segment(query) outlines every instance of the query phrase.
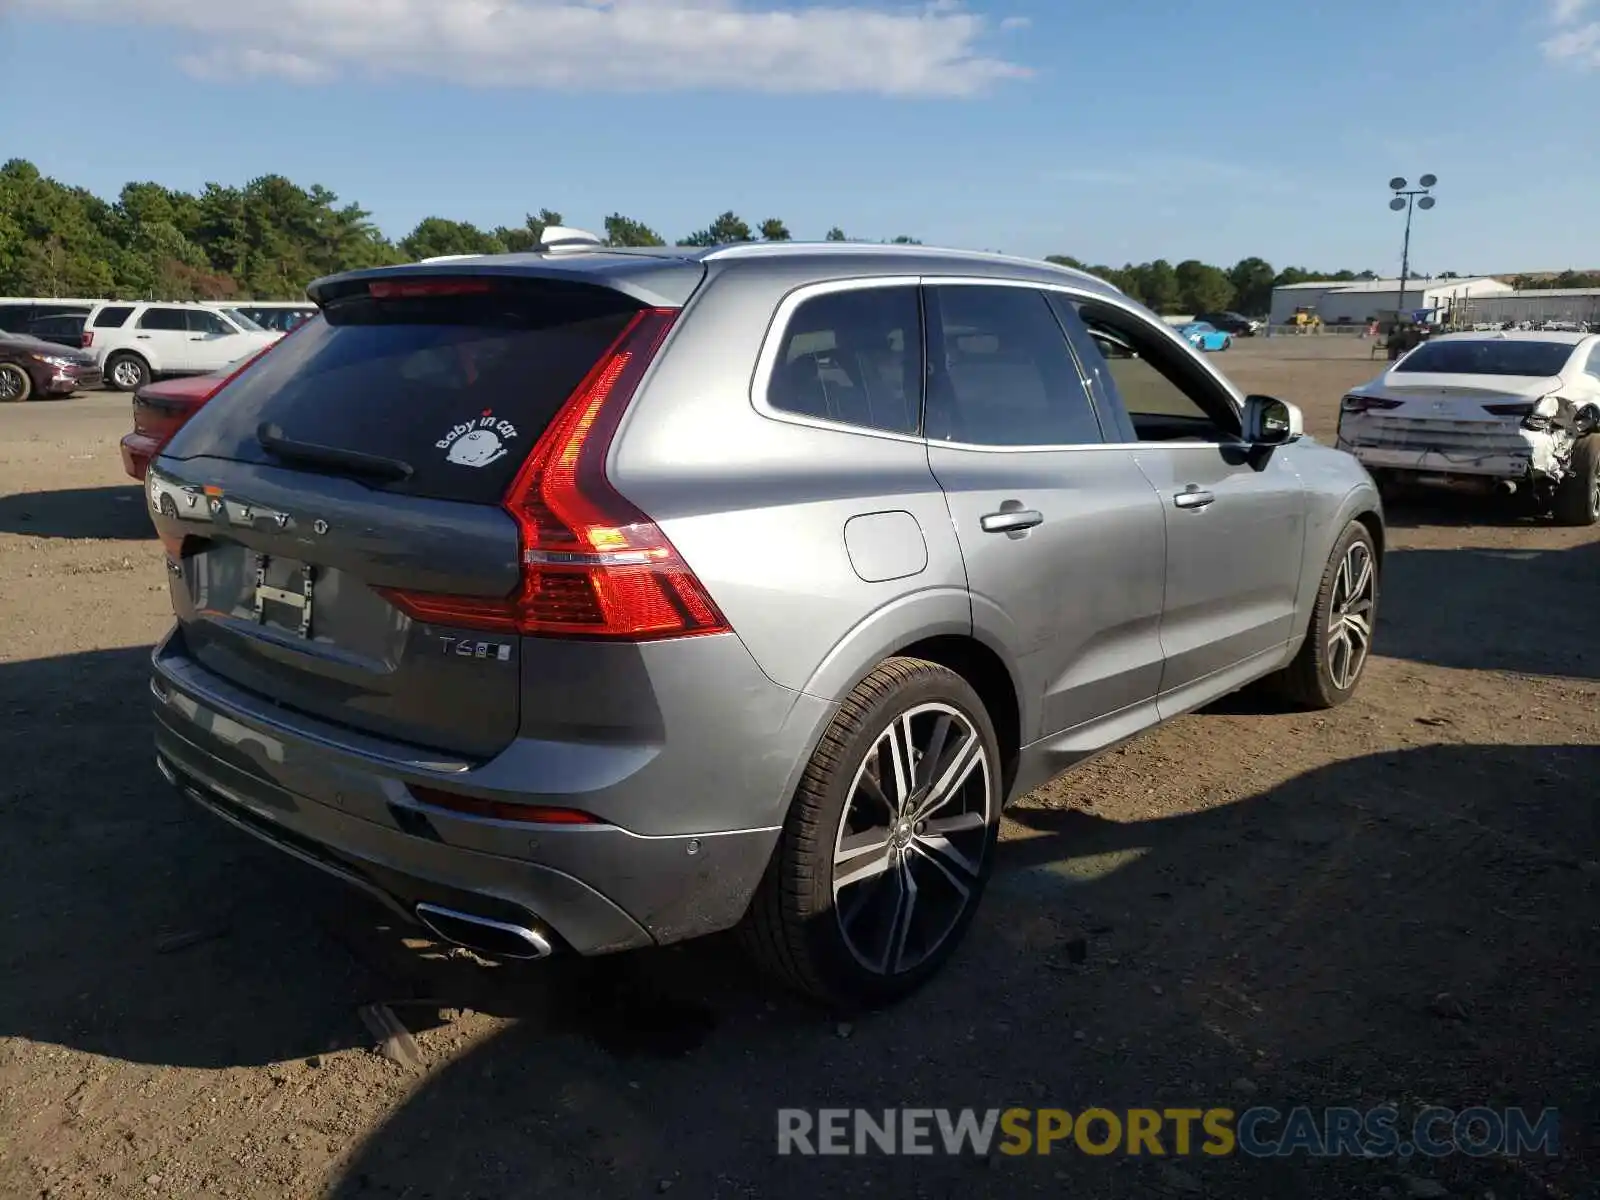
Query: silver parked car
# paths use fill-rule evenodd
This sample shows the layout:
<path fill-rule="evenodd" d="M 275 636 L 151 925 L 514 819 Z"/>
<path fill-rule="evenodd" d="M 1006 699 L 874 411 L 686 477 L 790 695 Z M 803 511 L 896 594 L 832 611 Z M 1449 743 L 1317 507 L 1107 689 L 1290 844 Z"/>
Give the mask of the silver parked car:
<path fill-rule="evenodd" d="M 1158 318 L 1097 278 L 1040 263 L 914 246 L 773 244 L 614 251 L 564 236 L 543 251 L 349 272 L 310 287 L 322 312 L 252 364 L 179 431 L 148 472 L 149 507 L 168 552 L 176 626 L 153 654 L 158 763 L 167 778 L 214 813 L 374 893 L 445 938 L 500 957 L 623 951 L 740 926 L 762 959 L 796 988 L 838 1004 L 876 1004 L 908 992 L 945 962 L 967 929 L 995 861 L 998 818 L 1005 802 L 1114 743 L 1268 675 L 1302 705 L 1338 705 L 1357 687 L 1371 643 L 1385 530 L 1376 489 L 1355 459 L 1303 436 L 1299 411 L 1279 399 L 1243 396 Z"/>

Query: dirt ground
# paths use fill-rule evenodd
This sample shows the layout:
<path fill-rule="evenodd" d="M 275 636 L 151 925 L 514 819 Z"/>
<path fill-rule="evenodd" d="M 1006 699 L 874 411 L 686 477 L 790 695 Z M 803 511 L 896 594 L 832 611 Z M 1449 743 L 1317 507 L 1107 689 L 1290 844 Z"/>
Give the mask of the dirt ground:
<path fill-rule="evenodd" d="M 1600 977 L 1596 807 L 1600 789 L 1600 532 L 1559 529 L 1464 500 L 1394 510 L 1375 660 L 1357 700 L 1327 715 L 1287 715 L 1238 699 L 1155 732 L 1036 792 L 1011 814 L 995 882 L 964 950 L 936 983 L 899 1008 L 846 1025 L 765 989 L 719 941 L 608 960 L 493 968 L 417 939 L 359 896 L 217 822 L 167 789 L 153 767 L 145 682 L 146 652 L 167 624 L 166 580 L 135 487 L 120 472 L 115 443 L 128 424 L 127 398 L 103 394 L 0 411 L 0 1197 L 171 1197 L 825 1196 L 867 1192 L 908 1196 L 1594 1197 L 1600 1159 L 1600 1032 L 1589 997 Z M 1071 1149 L 1022 1158 L 778 1158 L 778 1107 L 1371 1105 L 1560 1108 L 1558 1158 L 1324 1159 L 1090 1157 Z M 1314 434 L 1329 439 L 1341 391 L 1376 372 L 1363 343 L 1326 337 L 1244 341 L 1218 361 L 1245 387 L 1301 402 Z M 387 1001 L 414 1033 L 413 1062 L 382 1056 L 357 1010 Z"/>

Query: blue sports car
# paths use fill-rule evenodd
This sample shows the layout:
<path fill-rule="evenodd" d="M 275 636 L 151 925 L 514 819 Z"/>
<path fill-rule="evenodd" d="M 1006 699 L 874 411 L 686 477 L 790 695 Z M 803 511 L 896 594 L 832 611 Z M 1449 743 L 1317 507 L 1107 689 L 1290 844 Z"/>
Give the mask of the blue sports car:
<path fill-rule="evenodd" d="M 1199 350 L 1205 352 L 1224 351 L 1230 349 L 1232 344 L 1232 336 L 1208 323 L 1196 321 L 1178 327 L 1177 332 Z"/>

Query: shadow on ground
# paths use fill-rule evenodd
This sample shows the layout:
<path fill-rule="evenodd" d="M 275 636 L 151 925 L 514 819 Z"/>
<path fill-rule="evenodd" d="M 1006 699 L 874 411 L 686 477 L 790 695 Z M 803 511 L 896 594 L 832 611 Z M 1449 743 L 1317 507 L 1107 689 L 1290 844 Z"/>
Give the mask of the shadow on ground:
<path fill-rule="evenodd" d="M 1394 550 L 1386 556 L 1375 649 L 1379 654 L 1458 669 L 1486 669 L 1600 680 L 1600 541 L 1564 549 L 1480 548 Z"/>
<path fill-rule="evenodd" d="M 10 533 L 42 538 L 143 540 L 155 538 L 155 532 L 146 512 L 143 491 L 137 484 L 0 495 L 0 533 Z"/>
<path fill-rule="evenodd" d="M 331 1194 L 343 1198 L 646 1195 L 814 1197 L 870 1187 L 885 1195 L 1014 1196 L 1036 1190 L 1132 1198 L 1159 1189 L 1268 1196 L 1367 1196 L 1410 1175 L 1516 1198 L 1579 1183 L 1595 1163 L 1600 1066 L 1589 995 L 1600 970 L 1594 867 L 1600 749 L 1582 746 L 1439 746 L 1343 761 L 1227 807 L 1125 825 L 1073 810 L 1022 808 L 972 937 L 946 974 L 901 1007 L 845 1025 L 768 991 L 717 941 L 609 960 L 499 969 L 407 948 L 381 909 L 197 811 L 160 783 L 150 763 L 144 648 L 0 666 L 0 752 L 12 766 L 0 790 L 0 971 L 27 986 L 0 987 L 0 1033 L 130 1061 L 212 1068 L 273 1062 L 370 1042 L 353 1013 L 358 1004 L 390 999 L 418 1027 L 461 1005 L 518 1020 L 432 1075 L 356 1154 Z M 774 1152 L 777 1107 L 1375 1104 L 1392 1098 L 1405 1104 L 1561 1106 L 1565 1158 L 1517 1164 L 1454 1157 L 1437 1163 L 1185 1160 L 1179 1173 L 1146 1160 L 1064 1154 L 1022 1159 L 779 1159 Z"/>

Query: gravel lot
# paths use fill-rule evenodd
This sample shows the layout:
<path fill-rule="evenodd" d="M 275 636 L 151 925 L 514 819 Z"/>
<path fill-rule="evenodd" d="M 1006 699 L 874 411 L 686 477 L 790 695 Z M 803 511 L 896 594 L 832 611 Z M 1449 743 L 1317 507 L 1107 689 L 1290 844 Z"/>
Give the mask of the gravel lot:
<path fill-rule="evenodd" d="M 0 1164 L 2 1196 L 168 1196 L 814 1196 L 854 1193 L 955 1196 L 1592 1196 L 1600 1160 L 1600 1038 L 1589 997 L 1600 974 L 1596 809 L 1600 795 L 1600 534 L 1522 520 L 1483 503 L 1455 501 L 1394 511 L 1376 659 L 1358 700 L 1328 715 L 1285 715 L 1240 698 L 1172 724 L 1036 792 L 1011 814 L 997 878 L 966 948 L 938 982 L 900 1008 L 846 1026 L 769 992 L 717 943 L 602 961 L 494 968 L 417 939 L 359 896 L 229 829 L 170 792 L 153 769 L 145 697 L 145 656 L 168 622 L 165 578 L 136 487 L 121 474 L 115 444 L 128 425 L 127 397 L 102 394 L 0 409 Z M 1069 1148 L 1046 1158 L 777 1158 L 777 1107 L 1367 1105 L 1560 1107 L 1563 1151 L 1557 1160 L 1094 1159 Z M 1327 337 L 1245 341 L 1219 360 L 1243 386 L 1301 402 L 1314 434 L 1330 439 L 1340 392 L 1376 372 L 1363 343 Z M 413 1031 L 413 1062 L 383 1056 L 357 1010 L 387 1001 Z"/>

